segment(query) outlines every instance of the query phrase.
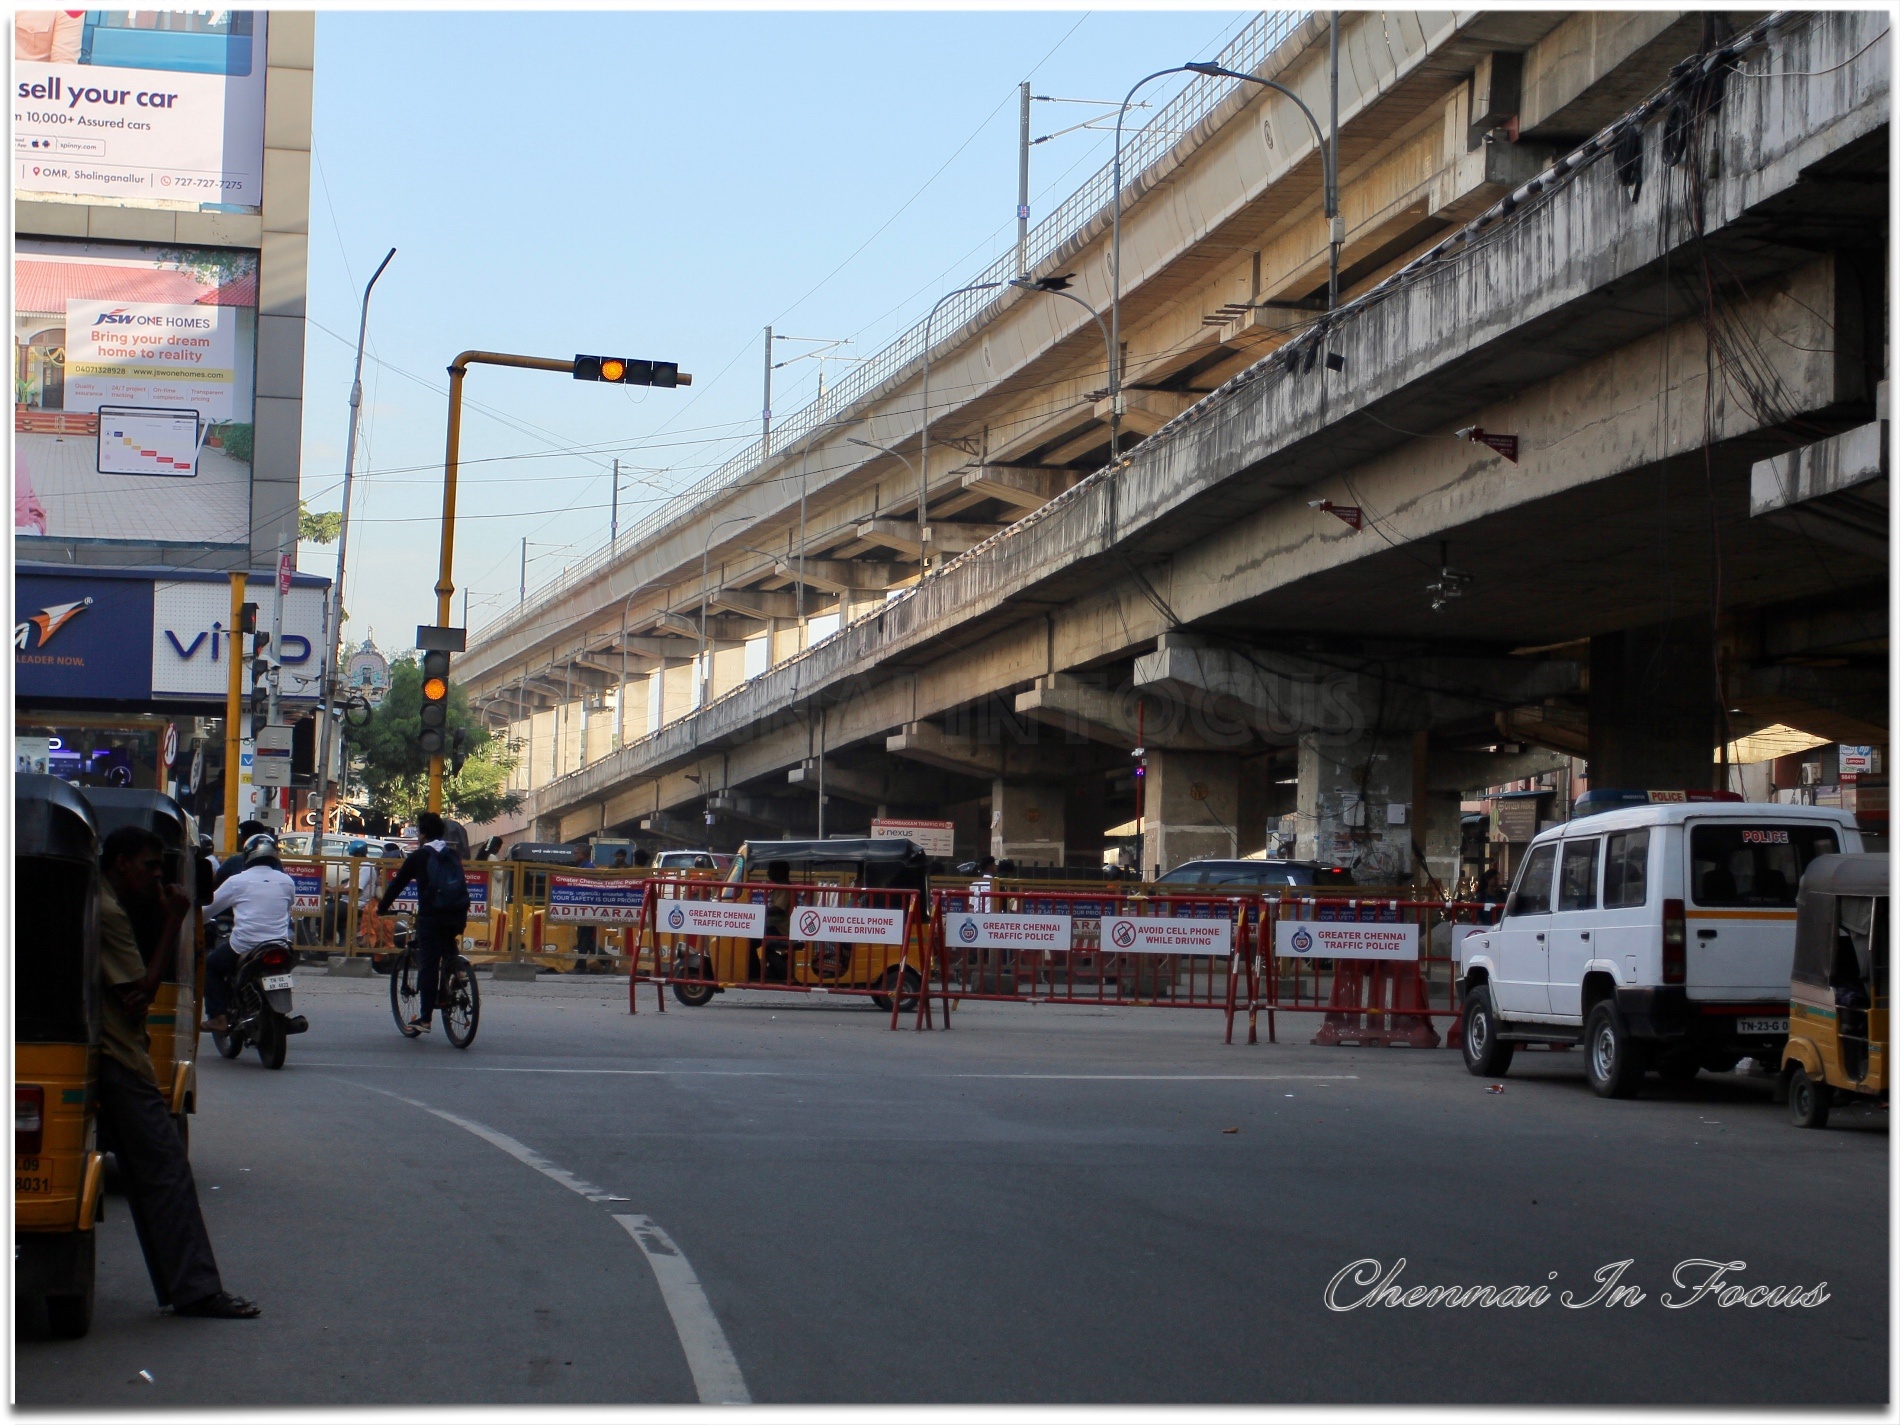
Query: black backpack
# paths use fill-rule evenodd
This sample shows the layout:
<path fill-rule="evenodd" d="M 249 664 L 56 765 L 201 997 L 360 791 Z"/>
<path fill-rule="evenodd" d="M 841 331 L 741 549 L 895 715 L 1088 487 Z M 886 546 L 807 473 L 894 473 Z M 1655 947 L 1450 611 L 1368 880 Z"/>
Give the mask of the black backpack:
<path fill-rule="evenodd" d="M 420 913 L 436 916 L 467 915 L 471 902 L 461 859 L 451 847 L 438 851 L 430 849 L 427 856 L 419 899 Z"/>

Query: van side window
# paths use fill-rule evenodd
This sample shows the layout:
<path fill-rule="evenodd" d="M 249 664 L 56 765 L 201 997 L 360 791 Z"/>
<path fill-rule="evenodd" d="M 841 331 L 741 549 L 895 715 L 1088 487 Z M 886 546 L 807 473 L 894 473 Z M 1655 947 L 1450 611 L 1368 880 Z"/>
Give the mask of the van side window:
<path fill-rule="evenodd" d="M 1551 910 L 1551 887 L 1558 845 L 1551 843 L 1536 848 L 1530 855 L 1514 889 L 1506 916 L 1545 914 Z"/>
<path fill-rule="evenodd" d="M 1647 868 L 1650 834 L 1646 829 L 1611 834 L 1607 839 L 1603 903 L 1606 908 L 1642 907 L 1647 901 Z"/>
<path fill-rule="evenodd" d="M 1597 904 L 1597 867 L 1600 839 L 1564 841 L 1558 887 L 1558 911 L 1594 910 Z"/>
<path fill-rule="evenodd" d="M 1837 853 L 1838 843 L 1834 830 L 1825 826 L 1721 823 L 1693 826 L 1690 837 L 1692 896 L 1701 906 L 1794 906 L 1802 874 L 1816 856 Z"/>

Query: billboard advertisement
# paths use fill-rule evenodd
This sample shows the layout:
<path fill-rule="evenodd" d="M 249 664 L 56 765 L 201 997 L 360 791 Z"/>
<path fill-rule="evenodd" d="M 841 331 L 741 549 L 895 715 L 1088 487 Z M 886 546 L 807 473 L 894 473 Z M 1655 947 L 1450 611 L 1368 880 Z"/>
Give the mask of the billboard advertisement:
<path fill-rule="evenodd" d="M 27 558 L 33 540 L 247 546 L 249 540 L 258 257 L 252 252 L 19 239 L 15 257 L 15 536 Z"/>
<path fill-rule="evenodd" d="M 14 192 L 19 197 L 223 211 L 257 211 L 262 204 L 266 15 L 262 12 L 184 11 L 20 11 L 14 20 Z"/>
<path fill-rule="evenodd" d="M 152 584 L 149 665 L 152 696 L 219 700 L 225 695 L 228 677 L 230 593 L 224 581 L 158 580 Z M 280 697 L 291 704 L 316 700 L 325 648 L 326 589 L 315 579 L 296 584 L 283 602 Z M 258 604 L 260 628 L 271 628 L 276 594 L 270 585 L 252 586 L 246 597 Z"/>

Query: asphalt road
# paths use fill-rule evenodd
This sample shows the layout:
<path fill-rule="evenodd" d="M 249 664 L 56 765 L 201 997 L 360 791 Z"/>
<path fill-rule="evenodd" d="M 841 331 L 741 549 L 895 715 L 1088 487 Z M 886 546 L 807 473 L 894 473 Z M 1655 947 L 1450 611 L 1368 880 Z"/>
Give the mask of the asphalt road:
<path fill-rule="evenodd" d="M 93 1333 L 82 1341 L 18 1340 L 15 1397 L 22 1406 L 193 1406 L 469 1403 L 687 1403 L 741 1392 L 760 1403 L 986 1402 L 1879 1404 L 1888 1395 L 1888 1139 L 1885 1113 L 1840 1114 L 1827 1132 L 1795 1130 L 1763 1080 L 1722 1075 L 1612 1103 L 1587 1092 L 1579 1054 L 1521 1053 L 1500 1094 L 1445 1051 L 1319 1049 L 1288 1019 L 1279 1045 L 1225 1046 L 1214 1013 L 965 1005 L 952 1033 L 894 1033 L 866 1003 L 733 993 L 702 1009 L 626 1015 L 624 981 L 484 985 L 484 1024 L 472 1050 L 398 1038 L 385 985 L 302 973 L 297 993 L 313 1024 L 277 1074 L 246 1058 L 204 1063 L 192 1155 L 227 1287 L 265 1305 L 259 1322 L 182 1321 L 157 1313 L 122 1198 L 100 1229 L 100 1291 Z M 1328 1282 L 1367 1258 L 1388 1274 L 1403 1257 L 1399 1287 L 1547 1286 L 1546 1305 L 1327 1308 Z M 1743 1262 L 1726 1282 L 1827 1289 L 1815 1307 L 1725 1307 L 1670 1282 L 1687 1259 Z M 1597 1290 L 1592 1274 L 1625 1258 L 1635 1306 L 1566 1308 Z M 1346 1278 L 1334 1302 L 1366 1296 Z"/>

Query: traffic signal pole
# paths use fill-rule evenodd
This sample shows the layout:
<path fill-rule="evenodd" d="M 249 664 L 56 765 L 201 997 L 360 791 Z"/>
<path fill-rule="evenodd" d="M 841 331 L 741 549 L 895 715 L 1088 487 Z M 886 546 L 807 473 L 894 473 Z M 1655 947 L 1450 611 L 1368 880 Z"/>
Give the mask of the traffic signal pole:
<path fill-rule="evenodd" d="M 470 365 L 478 364 L 577 375 L 577 366 L 590 362 L 588 379 L 619 381 L 629 362 L 588 356 L 565 360 L 475 350 L 461 352 L 447 369 L 450 377 L 444 472 L 444 486 L 438 576 L 436 584 L 438 624 L 450 625 L 454 589 L 452 574 L 464 377 Z M 429 810 L 441 814 L 443 804 L 442 784 L 445 758 L 439 753 L 430 756 L 427 805 Z M 677 371 L 674 385 L 691 385 L 691 375 Z M 616 371 L 611 378 L 602 373 L 611 361 Z"/>
<path fill-rule="evenodd" d="M 224 821 L 220 850 L 222 855 L 229 856 L 237 849 L 237 834 L 241 748 L 243 669 L 248 663 L 249 654 L 241 628 L 247 576 L 242 570 L 230 574 L 231 588 L 230 614 L 225 633 L 227 668 L 227 692 L 225 726 Z"/>

